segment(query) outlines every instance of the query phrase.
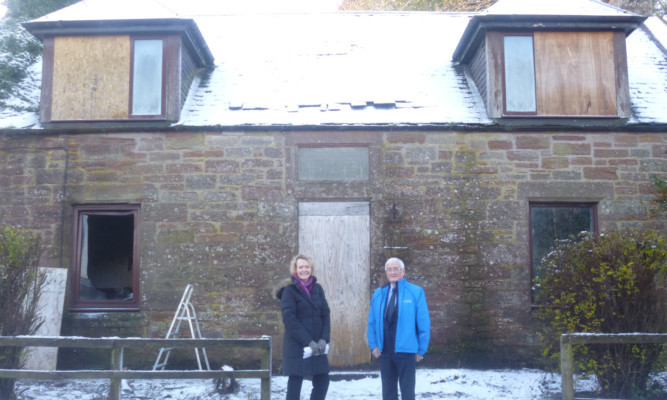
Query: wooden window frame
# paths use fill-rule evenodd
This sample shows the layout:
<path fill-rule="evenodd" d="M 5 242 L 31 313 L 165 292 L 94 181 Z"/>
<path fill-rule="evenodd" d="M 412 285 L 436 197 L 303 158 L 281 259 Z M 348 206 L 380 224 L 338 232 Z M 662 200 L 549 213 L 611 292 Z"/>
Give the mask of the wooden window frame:
<path fill-rule="evenodd" d="M 129 61 L 120 66 L 128 70 L 127 76 L 121 84 L 128 89 L 122 94 L 127 97 L 121 108 L 122 116 L 114 117 L 110 114 L 105 117 L 90 119 L 77 118 L 73 119 L 53 118 L 52 104 L 54 99 L 54 87 L 55 42 L 57 38 L 52 36 L 44 38 L 44 45 L 42 73 L 42 93 L 40 101 L 40 121 L 44 123 L 53 123 L 57 124 L 68 123 L 80 124 L 96 123 L 100 122 L 121 124 L 127 121 L 144 121 L 150 123 L 168 121 L 177 122 L 180 116 L 182 102 L 181 95 L 181 59 L 183 51 L 180 34 L 166 34 L 162 35 L 121 35 L 129 40 L 128 57 Z M 161 96 L 161 115 L 132 115 L 132 103 L 134 74 L 133 70 L 134 60 L 134 40 L 161 39 L 163 43 L 163 54 Z"/>
<path fill-rule="evenodd" d="M 130 36 L 130 68 L 128 112 L 128 119 L 153 120 L 165 120 L 167 113 L 166 107 L 167 107 L 166 95 L 167 87 L 166 83 L 167 79 L 167 70 L 168 66 L 166 60 L 168 56 L 167 42 L 168 38 L 165 36 Z M 153 114 L 145 115 L 133 114 L 134 84 L 134 72 L 135 50 L 135 42 L 141 40 L 162 40 L 162 57 L 160 106 L 161 110 L 160 114 Z"/>
<path fill-rule="evenodd" d="M 140 295 L 140 275 L 139 228 L 140 206 L 127 204 L 105 204 L 101 205 L 75 205 L 73 212 L 73 251 L 71 264 L 70 297 L 70 311 L 138 311 Z M 133 245 L 132 254 L 132 300 L 80 300 L 80 284 L 82 253 L 83 215 L 108 216 L 133 216 L 134 224 L 132 241 Z"/>
<path fill-rule="evenodd" d="M 535 293 L 532 288 L 534 284 L 535 275 L 537 267 L 534 263 L 533 244 L 533 225 L 532 210 L 537 207 L 550 208 L 555 208 L 559 207 L 566 208 L 571 208 L 575 207 L 591 209 L 593 233 L 595 235 L 599 235 L 598 222 L 598 217 L 597 202 L 541 202 L 535 201 L 537 202 L 530 202 L 528 216 L 529 224 L 528 228 L 529 236 L 529 256 L 530 278 L 530 282 L 529 284 L 531 296 L 531 305 L 535 306 L 540 304 L 535 300 Z"/>

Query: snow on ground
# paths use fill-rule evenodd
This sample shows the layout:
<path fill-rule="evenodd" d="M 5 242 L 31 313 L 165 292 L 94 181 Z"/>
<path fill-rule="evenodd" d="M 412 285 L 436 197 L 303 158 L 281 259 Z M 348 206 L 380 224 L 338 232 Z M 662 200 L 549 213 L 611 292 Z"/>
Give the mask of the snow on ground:
<path fill-rule="evenodd" d="M 508 399 L 515 400 L 548 400 L 561 398 L 560 375 L 535 369 L 509 370 L 431 369 L 417 369 L 417 399 L 451 399 L 484 400 Z M 203 399 L 232 400 L 249 400 L 260 399 L 260 379 L 241 379 L 239 392 L 232 394 L 220 394 L 215 392 L 215 383 L 211 380 L 123 380 L 121 399 L 125 400 L 140 399 L 198 400 Z M 104 399 L 108 391 L 108 380 L 24 381 L 17 382 L 17 391 L 20 400 L 50 400 L 77 399 L 83 400 Z M 331 373 L 331 380 L 327 400 L 352 400 L 381 399 L 381 389 L 378 371 L 347 371 Z M 272 379 L 272 399 L 281 399 L 285 396 L 287 377 L 275 375 Z M 595 382 L 589 378 L 576 381 L 575 391 L 595 391 Z M 301 396 L 302 400 L 309 398 L 311 386 L 310 381 L 304 381 Z"/>

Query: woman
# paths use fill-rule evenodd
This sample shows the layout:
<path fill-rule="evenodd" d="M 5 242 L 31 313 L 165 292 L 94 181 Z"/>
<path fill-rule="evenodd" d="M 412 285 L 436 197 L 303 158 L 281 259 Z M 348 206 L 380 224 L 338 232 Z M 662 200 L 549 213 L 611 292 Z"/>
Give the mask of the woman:
<path fill-rule="evenodd" d="M 325 400 L 329 384 L 328 343 L 330 339 L 330 311 L 322 288 L 313 275 L 314 271 L 314 263 L 310 257 L 300 254 L 293 258 L 290 264 L 291 283 L 279 290 L 277 296 L 281 303 L 282 318 L 284 325 L 283 356 L 283 374 L 289 376 L 288 380 L 286 400 L 299 400 L 303 378 L 307 376 L 312 376 L 312 383 L 311 400 Z"/>

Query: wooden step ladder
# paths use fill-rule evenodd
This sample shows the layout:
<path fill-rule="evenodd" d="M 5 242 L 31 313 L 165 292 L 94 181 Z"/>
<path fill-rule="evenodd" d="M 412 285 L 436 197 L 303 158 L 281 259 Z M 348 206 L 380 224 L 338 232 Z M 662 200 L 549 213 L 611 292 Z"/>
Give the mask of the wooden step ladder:
<path fill-rule="evenodd" d="M 193 284 L 188 284 L 185 289 L 166 336 L 167 339 L 177 338 L 178 336 L 182 321 L 187 321 L 192 338 L 202 338 L 201 332 L 195 310 L 193 305 L 190 301 L 194 288 Z M 152 370 L 163 370 L 167 364 L 170 353 L 173 348 L 161 348 Z M 201 348 L 201 357 L 199 348 L 194 348 L 195 353 L 199 370 L 203 370 L 200 358 L 204 358 L 206 370 L 211 370 L 205 348 Z"/>

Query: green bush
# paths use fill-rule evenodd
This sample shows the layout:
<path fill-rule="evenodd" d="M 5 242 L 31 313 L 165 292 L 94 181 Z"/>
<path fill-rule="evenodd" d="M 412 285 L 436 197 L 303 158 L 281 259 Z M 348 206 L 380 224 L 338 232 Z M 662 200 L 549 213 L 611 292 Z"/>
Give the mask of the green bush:
<path fill-rule="evenodd" d="M 41 292 L 45 283 L 45 276 L 39 269 L 39 262 L 42 251 L 41 239 L 38 235 L 29 233 L 13 227 L 2 227 L 0 231 L 0 336 L 33 335 L 42 322 L 38 315 L 37 306 Z M 22 366 L 25 349 L 12 347 L 0 347 L 0 369 L 16 369 Z M 15 399 L 14 388 L 15 379 L 3 378 L 0 381 L 0 399 Z"/>
<path fill-rule="evenodd" d="M 20 25 L 20 21 L 13 19 L 0 20 L 0 107 L 16 109 L 12 102 L 7 102 L 7 99 L 20 95 L 18 87 L 19 83 L 28 75 L 27 71 L 30 65 L 36 62 L 41 54 L 42 48 L 38 40 L 31 35 Z M 19 111 L 25 111 L 21 109 Z"/>
<path fill-rule="evenodd" d="M 559 357 L 559 338 L 562 333 L 586 332 L 605 333 L 627 333 L 632 332 L 663 333 L 667 331 L 667 316 L 665 308 L 665 289 L 667 266 L 667 245 L 663 236 L 653 231 L 628 230 L 607 233 L 597 238 L 588 232 L 559 242 L 541 262 L 541 277 L 535 280 L 540 289 L 538 300 L 541 305 L 536 315 L 544 323 L 542 336 L 545 357 Z M 620 396 L 628 399 L 648 394 L 649 375 L 655 366 L 662 349 L 661 345 L 579 345 L 574 348 L 576 363 L 582 372 L 595 374 L 601 389 L 601 395 L 609 397 Z"/>
<path fill-rule="evenodd" d="M 667 181 L 659 177 L 655 176 L 651 176 L 653 195 L 654 193 L 654 199 L 651 200 L 649 210 L 649 218 L 654 218 L 662 214 L 667 208 Z"/>
<path fill-rule="evenodd" d="M 4 0 L 8 9 L 8 13 L 13 17 L 22 17 L 28 19 L 32 19 L 37 18 L 70 5 L 81 0 Z"/>
<path fill-rule="evenodd" d="M 77 2 L 77 0 L 4 0 L 8 10 L 6 17 L 0 20 L 0 108 L 19 112 L 34 111 L 31 106 L 17 104 L 9 99 L 16 98 L 22 99 L 26 96 L 21 92 L 19 85 L 27 76 L 27 69 L 38 60 L 42 53 L 42 44 L 22 27 L 21 23 L 34 19 Z"/>

